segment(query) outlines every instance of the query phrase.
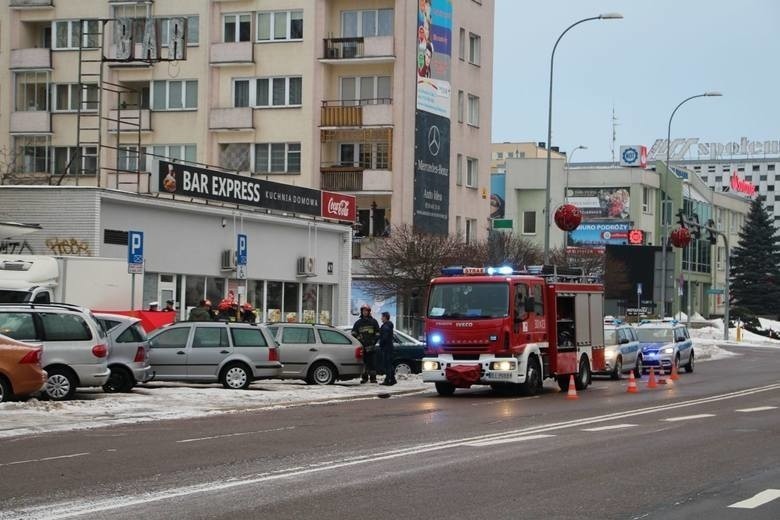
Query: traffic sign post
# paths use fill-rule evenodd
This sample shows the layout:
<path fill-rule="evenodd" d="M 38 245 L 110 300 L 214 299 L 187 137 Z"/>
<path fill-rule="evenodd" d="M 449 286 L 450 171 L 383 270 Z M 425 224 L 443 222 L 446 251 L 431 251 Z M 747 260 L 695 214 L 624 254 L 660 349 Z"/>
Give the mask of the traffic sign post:
<path fill-rule="evenodd" d="M 144 261 L 143 232 L 139 231 L 128 231 L 128 271 L 131 275 L 131 310 L 135 310 L 135 278 L 136 274 L 143 274 Z"/>

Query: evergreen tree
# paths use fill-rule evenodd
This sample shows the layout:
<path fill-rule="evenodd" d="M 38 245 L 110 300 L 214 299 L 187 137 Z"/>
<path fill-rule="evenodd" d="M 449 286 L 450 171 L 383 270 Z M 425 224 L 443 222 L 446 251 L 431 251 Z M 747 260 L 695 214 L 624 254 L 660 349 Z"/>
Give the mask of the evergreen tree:
<path fill-rule="evenodd" d="M 758 315 L 778 315 L 780 309 L 780 238 L 775 235 L 774 221 L 764 205 L 762 197 L 757 196 L 752 202 L 745 224 L 740 232 L 737 246 L 733 248 L 731 258 L 731 281 L 730 290 L 732 299 L 739 309 Z"/>

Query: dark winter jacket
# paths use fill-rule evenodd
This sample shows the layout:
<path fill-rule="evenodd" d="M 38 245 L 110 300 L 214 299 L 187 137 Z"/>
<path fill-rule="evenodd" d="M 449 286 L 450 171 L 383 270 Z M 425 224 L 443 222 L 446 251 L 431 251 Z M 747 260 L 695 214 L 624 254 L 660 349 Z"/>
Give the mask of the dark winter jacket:
<path fill-rule="evenodd" d="M 379 325 L 376 319 L 369 315 L 367 316 L 362 316 L 353 324 L 352 333 L 360 342 L 365 347 L 373 347 L 377 342 L 379 330 Z"/>
<path fill-rule="evenodd" d="M 382 324 L 379 330 L 379 346 L 382 351 L 392 351 L 393 347 L 393 329 L 394 327 L 392 322 L 388 320 Z"/>
<path fill-rule="evenodd" d="M 212 321 L 212 316 L 208 309 L 203 307 L 194 307 L 189 314 L 189 321 Z"/>

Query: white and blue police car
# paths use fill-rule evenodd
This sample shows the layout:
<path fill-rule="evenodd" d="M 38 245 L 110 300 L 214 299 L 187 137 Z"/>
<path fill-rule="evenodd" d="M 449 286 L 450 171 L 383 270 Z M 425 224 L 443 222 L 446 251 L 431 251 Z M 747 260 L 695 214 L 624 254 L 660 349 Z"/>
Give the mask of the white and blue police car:
<path fill-rule="evenodd" d="M 641 346 L 641 350 L 645 370 L 651 366 L 661 368 L 669 374 L 672 370 L 673 364 L 689 373 L 694 371 L 694 350 L 687 326 L 675 320 L 665 319 L 663 320 L 644 320 L 634 326 Z"/>

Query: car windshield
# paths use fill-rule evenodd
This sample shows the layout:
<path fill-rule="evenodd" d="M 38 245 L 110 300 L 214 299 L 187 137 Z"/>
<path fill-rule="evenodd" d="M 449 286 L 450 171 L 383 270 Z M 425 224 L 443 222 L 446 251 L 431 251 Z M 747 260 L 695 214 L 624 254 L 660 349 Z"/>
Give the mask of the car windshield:
<path fill-rule="evenodd" d="M 493 282 L 485 283 L 447 283 L 437 284 L 432 287 L 429 299 L 427 317 L 432 318 L 466 318 L 471 319 L 504 317 L 508 315 L 509 288 L 507 283 Z"/>
<path fill-rule="evenodd" d="M 640 342 L 645 343 L 674 342 L 673 341 L 674 336 L 672 328 L 645 328 L 643 327 L 636 330 Z"/>
<path fill-rule="evenodd" d="M 605 346 L 606 345 L 616 345 L 617 343 L 616 334 L 616 330 L 612 329 L 614 330 L 605 330 L 604 335 Z"/>

